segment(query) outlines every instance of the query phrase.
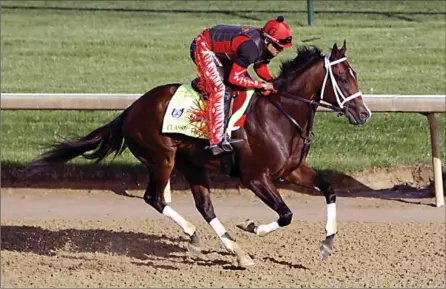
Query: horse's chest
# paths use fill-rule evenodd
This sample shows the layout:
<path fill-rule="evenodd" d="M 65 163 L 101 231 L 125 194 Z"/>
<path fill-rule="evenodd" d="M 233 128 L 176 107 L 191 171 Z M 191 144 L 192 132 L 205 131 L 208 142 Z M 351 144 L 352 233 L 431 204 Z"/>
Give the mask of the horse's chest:
<path fill-rule="evenodd" d="M 304 147 L 303 143 L 298 140 L 296 140 L 290 148 L 288 157 L 286 159 L 284 166 L 284 174 L 291 172 L 299 166 L 302 158 L 302 154 L 306 155 L 305 154 L 304 150 L 303 152 Z"/>
<path fill-rule="evenodd" d="M 293 154 L 288 158 L 284 167 L 285 170 L 294 170 L 299 164 L 300 158 L 300 154 Z"/>

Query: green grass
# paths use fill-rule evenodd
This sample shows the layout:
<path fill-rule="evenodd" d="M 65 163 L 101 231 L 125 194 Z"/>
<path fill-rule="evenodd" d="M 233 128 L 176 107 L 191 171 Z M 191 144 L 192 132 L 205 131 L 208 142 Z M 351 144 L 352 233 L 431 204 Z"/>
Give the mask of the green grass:
<path fill-rule="evenodd" d="M 308 158 L 309 163 L 316 168 L 325 169 L 335 169 L 347 172 L 357 171 L 365 168 L 378 167 L 417 163 L 427 163 L 431 161 L 431 150 L 428 125 L 426 117 L 419 114 L 405 114 L 375 113 L 369 124 L 360 127 L 349 125 L 347 120 L 343 117 L 337 117 L 333 114 L 319 113 L 316 118 L 315 128 L 316 138 Z M 113 119 L 119 112 L 56 111 L 50 112 L 37 111 L 30 113 L 24 113 L 13 111 L 2 112 L 2 151 L 3 165 L 13 164 L 29 161 L 42 152 L 42 144 L 53 141 L 60 136 L 79 136 L 84 135 Z M 111 163 L 134 165 L 139 162 L 127 150 L 124 154 L 116 159 Z M 440 127 L 446 128 L 446 121 L 444 114 L 438 118 Z M 441 132 L 442 147 L 444 147 L 446 136 L 444 128 Z M 75 164 L 86 164 L 87 160 L 79 158 L 74 161 Z M 442 150 L 443 162 L 445 159 L 445 149 Z M 111 158 L 106 162 L 110 164 Z"/>
<path fill-rule="evenodd" d="M 169 82 L 188 81 L 194 73 L 194 67 L 189 58 L 189 45 L 194 36 L 206 27 L 220 23 L 263 25 L 266 19 L 277 16 L 278 13 L 250 13 L 246 15 L 260 20 L 245 19 L 236 15 L 196 13 L 159 13 L 137 12 L 32 10 L 2 8 L 2 92 L 118 92 L 141 93 L 156 85 Z M 316 14 L 315 27 L 301 26 L 306 23 L 306 13 L 283 13 L 292 27 L 296 41 L 317 37 L 322 39 L 311 42 L 327 51 L 336 42 L 340 43 L 347 38 L 349 60 L 358 73 L 361 88 L 364 93 L 376 93 L 427 94 L 444 93 L 445 85 L 445 24 L 444 15 L 405 15 L 410 21 L 378 14 Z M 137 9 L 184 9 L 193 10 L 199 8 L 206 10 L 219 8 L 236 11 L 240 9 L 273 9 L 286 11 L 290 9 L 304 10 L 306 1 L 273 1 L 279 3 L 243 1 L 218 1 L 214 2 L 194 1 L 189 3 L 166 1 L 111 2 L 97 1 L 90 3 L 86 1 L 48 1 L 43 3 L 39 1 L 4 1 L 4 5 L 58 6 L 81 7 L 101 6 Z M 445 1 L 389 1 L 368 3 L 361 1 L 316 1 L 315 11 L 324 10 L 409 11 L 445 11 Z M 294 56 L 295 52 L 291 49 L 277 59 L 284 60 Z M 277 73 L 280 61 L 273 61 L 272 71 Z"/>
<path fill-rule="evenodd" d="M 71 1 L 3 1 L 1 13 L 2 44 L 2 92 L 115 93 L 143 93 L 157 85 L 173 82 L 187 82 L 194 76 L 194 67 L 189 57 L 189 45 L 194 36 L 207 26 L 223 23 L 234 24 L 261 25 L 269 18 L 284 15 L 292 28 L 297 45 L 303 40 L 315 37 L 321 38 L 307 43 L 319 46 L 326 54 L 335 41 L 340 44 L 347 39 L 349 61 L 358 74 L 361 91 L 366 94 L 445 94 L 445 14 L 446 5 L 444 1 L 323 1 L 315 0 L 315 24 L 311 27 L 306 26 L 306 13 L 292 13 L 291 10 L 306 10 L 306 1 Z M 316 167 L 351 171 L 369 167 L 430 162 L 431 151 L 426 117 L 415 114 L 391 114 L 375 113 L 369 123 L 362 127 L 349 126 L 344 118 L 336 118 L 329 114 L 318 114 L 315 130 L 317 138 L 309 156 L 309 163 Z M 2 111 L 2 164 L 30 161 L 40 152 L 38 144 L 54 140 L 56 135 L 85 134 L 109 121 L 117 112 L 84 112 Z M 148 12 L 147 9 L 222 10 L 235 11 L 242 10 L 280 10 L 284 12 L 218 13 L 171 12 Z M 289 50 L 272 62 L 272 73 L 278 73 L 280 61 L 294 57 L 295 51 Z M 71 7 L 72 10 L 41 10 L 4 8 L 12 6 Z M 140 11 L 84 11 L 75 8 L 119 8 Z M 443 114 L 438 116 L 444 148 L 446 122 Z M 137 163 L 128 152 L 116 162 Z M 370 13 L 337 13 L 332 11 L 359 11 Z"/>

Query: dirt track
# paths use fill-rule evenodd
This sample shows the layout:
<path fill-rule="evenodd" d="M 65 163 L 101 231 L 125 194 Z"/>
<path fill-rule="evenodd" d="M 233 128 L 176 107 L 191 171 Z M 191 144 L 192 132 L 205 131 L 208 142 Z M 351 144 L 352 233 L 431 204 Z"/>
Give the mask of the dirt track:
<path fill-rule="evenodd" d="M 179 191 L 173 192 L 173 208 L 197 225 L 204 251 L 201 255 L 193 255 L 186 250 L 187 240 L 176 225 L 147 206 L 141 198 L 142 190 L 128 191 L 126 195 L 103 190 L 86 190 L 21 188 L 3 188 L 1 199 L 2 232 L 1 258 L 2 287 L 243 287 L 445 287 L 445 209 L 429 206 L 433 201 L 426 188 L 404 187 L 393 191 L 387 182 L 383 190 L 371 189 L 338 197 L 338 235 L 335 240 L 335 248 L 327 261 L 321 261 L 318 251 L 319 243 L 324 237 L 325 204 L 322 197 L 299 194 L 289 189 L 280 190 L 295 215 L 291 225 L 262 238 L 241 231 L 234 226 L 247 218 L 267 222 L 277 219 L 275 214 L 262 203 L 245 190 L 229 194 L 218 190 L 213 197 L 216 213 L 237 242 L 254 258 L 255 266 L 245 270 L 236 267 L 234 257 L 226 253 L 215 234 L 196 211 L 190 194 Z M 356 179 L 372 180 L 371 174 L 363 174 Z"/>

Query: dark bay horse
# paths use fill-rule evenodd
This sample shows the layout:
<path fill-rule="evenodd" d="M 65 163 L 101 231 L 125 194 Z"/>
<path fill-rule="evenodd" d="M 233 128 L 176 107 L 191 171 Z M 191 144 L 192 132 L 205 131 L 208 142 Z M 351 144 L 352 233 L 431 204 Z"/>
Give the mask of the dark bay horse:
<path fill-rule="evenodd" d="M 320 247 L 320 252 L 325 259 L 332 246 L 336 228 L 336 196 L 328 183 L 312 169 L 308 165 L 305 160 L 313 135 L 312 126 L 317 106 L 325 106 L 346 116 L 351 124 L 364 124 L 372 114 L 363 102 L 355 73 L 345 58 L 346 46 L 345 40 L 341 50 L 334 44 L 329 55 L 323 55 L 318 48 L 311 46 L 300 46 L 296 58 L 282 63 L 280 74 L 274 81 L 278 93 L 266 96 L 257 92 L 252 99 L 249 113 L 244 126 L 233 133 L 233 137 L 243 140 L 233 152 L 233 175 L 239 177 L 243 185 L 247 187 L 279 216 L 278 220 L 265 224 L 256 225 L 252 220 L 238 226 L 259 236 L 263 236 L 282 227 L 289 225 L 292 219 L 292 213 L 281 197 L 274 184 L 279 179 L 317 189 L 326 197 L 327 210 L 326 236 Z M 79 156 L 99 162 L 111 153 L 120 154 L 127 146 L 136 158 L 148 168 L 149 180 L 144 196 L 145 202 L 161 213 L 172 219 L 190 238 L 190 248 L 199 250 L 199 240 L 195 226 L 175 211 L 164 199 L 164 191 L 174 168 L 182 172 L 190 186 L 197 209 L 218 235 L 226 249 L 236 255 L 240 266 L 253 265 L 253 261 L 228 234 L 216 215 L 210 198 L 209 169 L 223 171 L 223 156 L 213 156 L 205 147 L 208 141 L 175 134 L 162 134 L 161 128 L 167 105 L 180 84 L 169 84 L 156 87 L 144 94 L 112 121 L 80 139 L 55 143 L 50 149 L 28 166 L 33 169 L 64 163 Z"/>

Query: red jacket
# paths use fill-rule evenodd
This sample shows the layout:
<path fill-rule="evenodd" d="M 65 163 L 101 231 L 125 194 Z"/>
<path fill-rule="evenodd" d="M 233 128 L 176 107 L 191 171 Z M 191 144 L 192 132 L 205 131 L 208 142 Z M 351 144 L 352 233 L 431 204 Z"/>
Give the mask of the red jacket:
<path fill-rule="evenodd" d="M 246 74 L 249 65 L 254 64 L 254 69 L 258 76 L 264 80 L 269 82 L 273 80 L 268 65 L 272 57 L 267 50 L 265 45 L 260 35 L 260 29 L 253 27 L 246 27 L 222 25 L 218 25 L 204 31 L 203 34 L 212 50 L 223 64 L 229 63 L 232 65 L 228 81 L 232 84 L 240 87 L 253 88 L 262 88 L 262 82 L 253 79 Z"/>

